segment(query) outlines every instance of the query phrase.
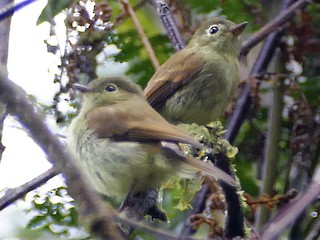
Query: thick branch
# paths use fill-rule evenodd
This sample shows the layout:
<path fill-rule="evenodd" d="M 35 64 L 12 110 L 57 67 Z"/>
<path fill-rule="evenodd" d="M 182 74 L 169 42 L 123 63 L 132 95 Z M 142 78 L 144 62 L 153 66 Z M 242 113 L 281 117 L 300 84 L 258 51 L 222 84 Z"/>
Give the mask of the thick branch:
<path fill-rule="evenodd" d="M 10 31 L 11 17 L 9 17 L 4 20 L 0 22 L 0 43 L 1 41 L 0 48 L 0 62 L 3 66 L 7 66 L 9 43 L 9 35 Z M 3 144 L 2 143 L 2 139 L 3 125 L 5 118 L 6 114 L 6 110 L 5 106 L 1 101 L 0 104 L 0 161 L 2 157 L 2 154 L 5 148 Z M 2 0 L 0 3 L 0 10 L 8 5 L 12 4 L 15 2 L 12 0 Z"/>
<path fill-rule="evenodd" d="M 9 113 L 17 117 L 19 121 L 29 132 L 34 141 L 40 146 L 47 155 L 49 161 L 56 166 L 57 171 L 62 171 L 65 177 L 69 192 L 79 206 L 80 214 L 89 219 L 91 223 L 91 227 L 97 235 L 104 239 L 122 239 L 113 220 L 114 214 L 111 208 L 103 204 L 100 198 L 89 184 L 75 160 L 65 147 L 48 128 L 44 122 L 41 116 L 37 111 L 32 103 L 28 100 L 24 91 L 15 84 L 9 80 L 8 80 L 6 71 L 1 65 L 0 70 L 0 100 L 6 104 L 8 112 Z"/>
<path fill-rule="evenodd" d="M 143 29 L 133 9 L 127 0 L 120 0 L 120 1 L 123 6 L 125 10 L 130 16 L 136 28 L 145 47 L 149 55 L 151 61 L 155 69 L 157 69 L 161 66 L 160 65 L 152 47 L 148 39 L 145 34 Z"/>

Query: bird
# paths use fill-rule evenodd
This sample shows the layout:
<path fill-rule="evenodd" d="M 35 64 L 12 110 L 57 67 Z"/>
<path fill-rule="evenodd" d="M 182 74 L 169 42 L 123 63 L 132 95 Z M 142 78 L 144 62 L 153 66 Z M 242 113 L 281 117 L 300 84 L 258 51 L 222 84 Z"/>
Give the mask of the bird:
<path fill-rule="evenodd" d="M 82 92 L 83 97 L 81 110 L 71 123 L 68 130 L 68 144 L 71 151 L 78 158 L 84 172 L 97 191 L 106 195 L 124 197 L 129 192 L 139 192 L 158 187 L 167 180 L 175 176 L 189 177 L 194 178 L 199 169 L 206 174 L 212 175 L 233 186 L 237 185 L 233 178 L 215 166 L 186 155 L 182 150 L 179 144 L 187 144 L 197 148 L 203 148 L 202 144 L 185 132 L 167 121 L 149 105 L 144 96 L 141 88 L 130 80 L 122 77 L 95 78 L 88 86 L 74 84 L 75 88 Z"/>
<path fill-rule="evenodd" d="M 248 22 L 236 24 L 226 19 L 216 17 L 202 23 L 196 31 L 185 48 L 175 53 L 163 64 L 158 68 L 147 84 L 144 93 L 149 104 L 168 120 L 173 123 L 195 123 L 200 125 L 204 125 L 218 119 L 224 112 L 227 106 L 231 101 L 235 94 L 239 80 L 239 63 L 238 58 L 240 45 L 238 37 L 245 28 Z"/>

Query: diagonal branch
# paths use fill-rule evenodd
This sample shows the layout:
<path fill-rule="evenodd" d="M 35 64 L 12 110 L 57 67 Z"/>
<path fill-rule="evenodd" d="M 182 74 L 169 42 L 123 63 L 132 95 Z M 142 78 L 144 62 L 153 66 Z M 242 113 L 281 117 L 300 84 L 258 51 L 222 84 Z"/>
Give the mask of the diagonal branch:
<path fill-rule="evenodd" d="M 315 199 L 319 196 L 320 190 L 320 182 L 313 182 L 309 187 L 298 199 L 290 204 L 284 209 L 277 213 L 277 215 L 272 219 L 266 227 L 261 234 L 263 239 L 267 240 L 272 239 L 277 239 L 281 232 L 283 232 L 289 224 L 297 218 Z"/>
<path fill-rule="evenodd" d="M 153 0 L 162 23 L 164 26 L 166 30 L 171 42 L 173 46 L 176 51 L 179 51 L 185 47 L 185 44 L 178 29 L 177 25 L 168 5 L 167 5 L 165 1 L 161 0 Z"/>
<path fill-rule="evenodd" d="M 38 0 L 26 0 L 18 3 L 14 3 L 14 2 L 7 5 L 2 8 L 0 8 L 0 21 L 8 17 L 13 15 L 15 11 L 16 11 Z"/>
<path fill-rule="evenodd" d="M 281 11 L 279 15 L 274 18 L 274 19 L 264 26 L 262 27 L 255 33 L 252 36 L 242 43 L 241 50 L 241 56 L 245 56 L 250 50 L 260 42 L 265 39 L 268 35 L 280 29 L 281 31 L 281 27 L 286 23 L 295 15 L 297 10 L 302 9 L 312 2 L 311 0 L 299 0 L 287 8 L 285 8 Z"/>
<path fill-rule="evenodd" d="M 32 103 L 28 100 L 24 91 L 7 78 L 7 73 L 3 66 L 0 66 L 0 100 L 6 104 L 8 112 L 9 113 L 17 117 L 19 121 L 29 132 L 33 139 L 43 150 L 47 155 L 49 161 L 56 166 L 57 171 L 62 171 L 65 177 L 70 195 L 74 198 L 79 207 L 80 213 L 83 217 L 87 217 L 91 224 L 91 231 L 95 230 L 95 233 L 102 238 L 107 239 L 122 239 L 122 238 L 113 220 L 114 216 L 113 210 L 109 207 L 102 203 L 102 201 L 85 178 L 75 159 L 68 151 L 65 147 L 49 129 Z M 97 226 L 105 226 L 102 228 Z"/>
<path fill-rule="evenodd" d="M 145 47 L 149 55 L 149 56 L 154 68 L 157 69 L 161 66 L 160 65 L 152 47 L 138 19 L 132 7 L 127 0 L 120 0 L 120 4 L 121 3 L 125 10 L 130 16 L 136 28 Z"/>
<path fill-rule="evenodd" d="M 50 179 L 59 174 L 59 173 L 55 167 L 52 167 L 44 173 L 35 178 L 28 182 L 18 187 L 13 189 L 9 189 L 5 194 L 0 200 L 0 211 L 5 208 L 11 204 L 15 201 L 23 197 L 29 192 L 33 190 L 41 185 L 45 183 Z"/>
<path fill-rule="evenodd" d="M 246 116 L 251 104 L 250 88 L 251 88 L 250 84 L 251 83 L 247 82 L 242 94 L 238 100 L 236 105 L 235 110 L 229 120 L 227 130 L 225 137 L 231 144 L 234 141 L 239 129 L 243 122 Z M 256 61 L 251 71 L 251 75 L 256 75 L 266 69 L 273 55 L 274 51 L 278 44 L 282 32 L 277 31 L 271 33 L 266 39 L 264 44 Z M 292 4 L 293 0 L 284 0 L 281 8 L 282 10 L 279 15 L 280 17 L 276 17 L 275 20 L 266 25 L 272 26 L 275 28 L 265 27 L 269 31 L 276 28 L 280 26 L 279 24 L 283 24 L 288 21 L 293 17 L 295 13 L 298 8 L 295 7 L 300 6 L 298 7 L 302 8 L 306 7 L 311 1 L 305 0 L 301 0 L 297 1 L 294 8 L 287 8 Z M 257 40 L 261 41 L 267 32 L 268 31 L 264 30 L 258 34 L 258 33 L 244 43 L 243 43 L 241 51 L 242 54 L 246 54 L 257 42 Z M 277 19 L 277 24 L 273 23 Z M 282 14 L 284 10 L 286 14 Z"/>

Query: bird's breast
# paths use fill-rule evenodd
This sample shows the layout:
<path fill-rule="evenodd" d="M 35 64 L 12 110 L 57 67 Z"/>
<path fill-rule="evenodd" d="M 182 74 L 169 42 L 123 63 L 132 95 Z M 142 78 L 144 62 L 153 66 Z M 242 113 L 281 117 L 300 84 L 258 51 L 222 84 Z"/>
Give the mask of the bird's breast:
<path fill-rule="evenodd" d="M 189 123 L 195 122 L 199 124 L 205 124 L 218 118 L 225 110 L 228 104 L 233 98 L 239 79 L 238 62 L 224 56 L 223 58 L 213 59 L 206 61 L 200 72 L 190 81 L 175 92 L 166 102 L 161 111 L 165 117 L 173 121 Z"/>

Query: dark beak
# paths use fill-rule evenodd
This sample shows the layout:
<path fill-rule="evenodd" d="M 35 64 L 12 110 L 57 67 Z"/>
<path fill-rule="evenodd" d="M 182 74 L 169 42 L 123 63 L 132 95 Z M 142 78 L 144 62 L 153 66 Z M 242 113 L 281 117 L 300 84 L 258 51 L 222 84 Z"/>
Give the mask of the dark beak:
<path fill-rule="evenodd" d="M 83 85 L 79 84 L 75 83 L 77 84 L 73 84 L 73 88 L 74 86 L 75 88 L 83 93 L 90 92 L 91 90 L 91 89 Z"/>
<path fill-rule="evenodd" d="M 248 23 L 249 22 L 243 22 L 230 29 L 230 32 L 235 36 L 239 36 L 245 28 Z"/>

